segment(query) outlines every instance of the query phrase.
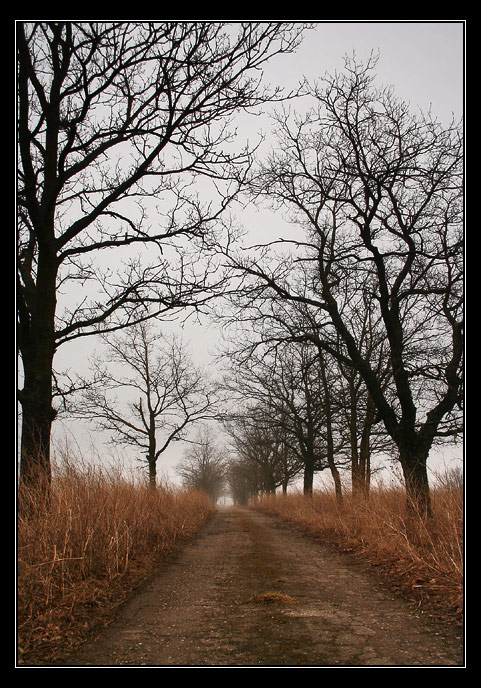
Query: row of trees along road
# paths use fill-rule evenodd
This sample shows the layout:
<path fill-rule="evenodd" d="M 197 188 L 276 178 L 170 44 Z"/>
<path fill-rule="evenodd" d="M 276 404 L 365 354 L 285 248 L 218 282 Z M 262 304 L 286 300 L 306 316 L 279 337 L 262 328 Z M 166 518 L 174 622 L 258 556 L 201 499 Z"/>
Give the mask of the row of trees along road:
<path fill-rule="evenodd" d="M 404 475 L 409 503 L 429 515 L 430 503 L 427 460 L 434 443 L 455 439 L 462 427 L 463 295 L 463 253 L 462 128 L 456 122 L 444 127 L 429 114 L 415 114 L 387 88 L 377 88 L 374 83 L 375 57 L 363 64 L 347 57 L 344 71 L 306 89 L 312 107 L 300 114 L 283 108 L 275 117 L 277 141 L 270 156 L 250 178 L 250 192 L 258 204 L 264 198 L 274 212 L 284 212 L 293 226 L 291 234 L 265 245 L 238 252 L 232 243 L 224 254 L 239 276 L 238 288 L 231 300 L 233 320 L 245 322 L 258 336 L 250 346 L 251 351 L 263 344 L 274 348 L 285 342 L 311 345 L 317 350 L 319 361 L 335 361 L 354 394 L 355 386 L 362 381 L 369 407 L 366 431 L 380 422 L 389 440 L 394 444 Z"/>
<path fill-rule="evenodd" d="M 234 450 L 238 457 L 234 482 L 238 486 L 242 484 L 242 495 L 273 491 L 279 486 L 286 492 L 287 485 L 302 472 L 305 494 L 312 494 L 314 473 L 328 469 L 332 478 L 338 500 L 342 502 L 342 488 L 339 467 L 350 467 L 353 495 L 366 496 L 369 492 L 371 473 L 371 455 L 392 451 L 392 443 L 381 429 L 368 393 L 359 376 L 351 368 L 344 370 L 337 362 L 308 342 L 283 342 L 273 346 L 249 342 L 242 349 L 226 353 L 231 369 L 225 384 L 229 390 L 234 416 L 226 422 L 226 428 L 233 440 Z"/>
<path fill-rule="evenodd" d="M 59 386 L 53 358 L 60 347 L 77 338 L 110 332 L 156 317 L 201 307 L 216 293 L 222 279 L 211 260 L 218 219 L 238 191 L 250 161 L 249 150 L 232 147 L 232 116 L 280 97 L 280 93 L 261 84 L 263 64 L 276 55 L 294 51 L 306 26 L 300 24 L 243 22 L 231 27 L 216 22 L 108 23 L 50 22 L 35 23 L 17 22 L 18 160 L 18 341 L 24 384 L 18 395 L 22 414 L 20 482 L 27 488 L 43 486 L 48 493 L 51 476 L 50 455 L 51 425 L 58 411 L 53 399 L 74 391 L 73 386 Z"/>
<path fill-rule="evenodd" d="M 252 151 L 237 149 L 230 133 L 234 114 L 282 98 L 277 89 L 266 90 L 259 81 L 262 65 L 277 54 L 294 51 L 306 26 L 299 24 L 249 23 L 228 27 L 218 23 L 18 23 L 18 145 L 19 149 L 18 340 L 23 370 L 20 484 L 48 489 L 50 478 L 50 439 L 56 395 L 66 401 L 77 385 L 62 383 L 53 366 L 55 351 L 76 338 L 102 334 L 122 358 L 127 340 L 147 343 L 148 330 L 139 326 L 147 320 L 207 309 L 215 297 L 217 313 L 224 298 L 224 317 L 249 330 L 249 340 L 230 354 L 229 385 L 250 396 L 265 427 L 277 431 L 275 454 L 281 465 L 289 448 L 292 471 L 303 469 L 308 492 L 314 471 L 328 466 L 335 482 L 339 455 L 352 464 L 354 488 L 366 489 L 370 451 L 394 446 L 403 470 L 409 499 L 427 514 L 430 510 L 426 462 L 433 443 L 458 436 L 462 423 L 462 132 L 458 125 L 443 126 L 428 115 L 415 115 L 389 90 L 374 86 L 375 59 L 361 65 L 347 59 L 345 71 L 313 86 L 303 85 L 303 102 L 313 106 L 301 114 L 282 108 L 275 117 L 277 142 L 270 157 L 254 166 Z M 224 212 L 241 191 L 287 214 L 293 233 L 275 242 L 245 250 Z M 185 426 L 172 425 L 158 444 L 149 421 L 162 406 L 155 394 L 144 403 L 136 401 L 122 421 L 121 440 L 141 443 L 153 475 L 162 447 L 180 435 Z M 179 385 L 174 394 L 177 417 L 198 418 L 212 411 L 210 394 L 200 383 L 193 398 Z M 119 432 L 108 397 L 91 389 L 99 420 Z M 121 345 L 110 333 L 133 327 Z M 239 419 L 230 428 L 240 448 Z M 137 413 L 136 437 L 126 429 Z M 110 389 L 121 382 L 110 374 Z"/>

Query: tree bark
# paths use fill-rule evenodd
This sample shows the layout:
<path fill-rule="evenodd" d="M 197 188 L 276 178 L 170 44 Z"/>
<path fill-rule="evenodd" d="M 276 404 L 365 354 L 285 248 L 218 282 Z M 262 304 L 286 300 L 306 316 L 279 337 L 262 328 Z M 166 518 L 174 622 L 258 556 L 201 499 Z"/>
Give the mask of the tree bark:
<path fill-rule="evenodd" d="M 55 255 L 50 248 L 39 243 L 37 284 L 34 295 L 25 290 L 25 299 L 28 303 L 30 318 L 20 319 L 18 338 L 23 363 L 24 385 L 19 397 L 22 408 L 21 457 L 20 476 L 20 483 L 33 489 L 37 486 L 40 493 L 47 495 L 51 479 L 50 446 L 51 428 L 56 412 L 52 405 L 53 362 L 55 350 L 54 322 L 56 305 L 55 291 L 56 271 Z"/>
<path fill-rule="evenodd" d="M 312 496 L 313 490 L 313 483 L 314 469 L 312 463 L 305 462 L 304 466 L 303 483 L 303 491 L 304 495 L 308 496 Z"/>
<path fill-rule="evenodd" d="M 157 475 L 156 466 L 156 461 L 155 459 L 151 460 L 149 458 L 149 464 L 148 462 L 149 470 L 149 484 L 151 488 L 155 489 L 156 487 L 156 473 Z"/>
<path fill-rule="evenodd" d="M 402 467 L 405 482 L 408 513 L 418 515 L 423 519 L 432 517 L 432 510 L 429 483 L 427 469 L 427 462 L 428 452 L 411 444 L 411 446 L 402 448 L 399 459 Z"/>

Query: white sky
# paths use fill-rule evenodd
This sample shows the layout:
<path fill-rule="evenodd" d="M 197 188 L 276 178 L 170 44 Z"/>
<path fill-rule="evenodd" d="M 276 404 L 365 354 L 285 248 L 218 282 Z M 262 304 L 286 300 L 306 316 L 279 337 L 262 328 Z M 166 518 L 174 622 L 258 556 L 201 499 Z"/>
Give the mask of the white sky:
<path fill-rule="evenodd" d="M 426 109 L 432 103 L 434 113 L 442 119 L 449 118 L 452 110 L 460 117 L 463 105 L 464 27 L 463 22 L 320 22 L 315 31 L 307 33 L 297 55 L 278 58 L 272 65 L 273 75 L 293 84 L 301 72 L 312 80 L 343 66 L 343 56 L 354 51 L 361 60 L 367 59 L 372 51 L 379 51 L 380 57 L 377 68 L 380 84 L 393 85 L 398 96 L 416 106 Z"/>
<path fill-rule="evenodd" d="M 267 81 L 289 88 L 294 87 L 304 75 L 310 82 L 320 78 L 326 73 L 342 69 L 344 54 L 352 55 L 353 49 L 359 59 L 366 60 L 372 52 L 379 52 L 377 71 L 379 85 L 392 85 L 397 96 L 416 107 L 426 110 L 431 106 L 433 114 L 446 124 L 454 113 L 456 120 L 463 116 L 464 98 L 464 20 L 428 22 L 405 21 L 377 22 L 319 22 L 315 30 L 307 32 L 303 42 L 296 54 L 276 57 L 266 68 L 264 74 Z M 183 453 L 185 446 L 178 442 L 159 459 L 158 473 L 174 477 L 173 468 Z M 69 366 L 74 369 L 81 358 L 86 359 L 77 345 L 59 352 L 54 366 L 58 369 Z M 201 337 L 202 332 L 196 329 L 185 333 L 186 339 L 194 342 L 203 351 L 202 362 L 208 360 L 205 349 L 219 337 L 212 331 L 205 337 Z M 257 215 L 253 213 L 245 216 L 258 236 L 266 227 L 266 217 L 264 213 Z M 85 352 L 90 351 L 93 343 L 80 339 Z M 79 427 L 75 424 L 75 437 L 82 443 Z M 97 447 L 99 455 L 107 449 L 100 442 Z M 257 127 L 260 120 L 253 119 L 251 127 Z M 63 428 L 57 424 L 57 436 Z"/>

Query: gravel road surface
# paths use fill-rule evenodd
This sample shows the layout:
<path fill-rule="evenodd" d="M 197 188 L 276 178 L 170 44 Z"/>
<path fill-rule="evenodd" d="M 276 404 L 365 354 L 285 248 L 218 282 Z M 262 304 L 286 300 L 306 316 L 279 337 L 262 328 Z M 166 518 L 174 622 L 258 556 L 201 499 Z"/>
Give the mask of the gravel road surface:
<path fill-rule="evenodd" d="M 77 654 L 59 662 L 63 666 L 90 667 L 321 667 L 463 667 L 462 634 L 459 629 L 441 625 L 415 613 L 409 603 L 389 592 L 372 573 L 364 571 L 351 559 L 308 537 L 287 523 L 255 511 L 236 507 L 222 507 L 201 530 L 197 537 L 184 547 L 121 608 L 117 617 L 95 641 L 84 646 Z"/>

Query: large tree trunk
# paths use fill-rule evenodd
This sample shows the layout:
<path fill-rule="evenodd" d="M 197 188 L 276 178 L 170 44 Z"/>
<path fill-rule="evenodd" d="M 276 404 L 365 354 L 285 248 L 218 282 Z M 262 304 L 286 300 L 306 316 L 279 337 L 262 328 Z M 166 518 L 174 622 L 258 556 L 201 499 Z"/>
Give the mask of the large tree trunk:
<path fill-rule="evenodd" d="M 56 413 L 52 406 L 52 391 L 51 387 L 52 371 L 52 361 L 50 357 L 50 362 L 46 361 L 43 366 L 40 361 L 33 370 L 25 370 L 25 384 L 20 398 L 22 406 L 21 454 L 20 473 L 20 485 L 28 490 L 30 496 L 42 500 L 48 500 L 51 480 L 51 468 L 50 451 L 51 429 Z"/>
<path fill-rule="evenodd" d="M 19 400 L 22 406 L 20 484 L 28 489 L 31 493 L 36 492 L 38 497 L 48 497 L 51 478 L 50 445 L 52 423 L 56 415 L 52 402 L 53 361 L 55 350 L 55 339 L 54 324 L 56 304 L 55 292 L 56 272 L 56 262 L 54 254 L 47 249 L 47 257 L 44 250 L 39 250 L 37 282 L 31 290 L 25 289 L 25 299 L 19 310 L 19 322 L 18 337 L 22 360 L 24 379 L 23 388 L 19 394 Z"/>
<path fill-rule="evenodd" d="M 428 454 L 425 450 L 414 447 L 402 448 L 399 457 L 402 468 L 405 481 L 408 513 L 416 513 L 423 518 L 430 518 L 432 514 L 429 483 L 427 469 L 427 460 Z"/>
<path fill-rule="evenodd" d="M 155 489 L 157 485 L 156 484 L 157 468 L 156 470 L 158 455 L 156 448 L 156 421 L 155 416 L 150 406 L 150 397 L 148 401 L 150 410 L 149 417 L 149 444 L 147 457 L 149 474 L 149 484 L 151 488 Z"/>
<path fill-rule="evenodd" d="M 41 195 L 37 196 L 34 189 L 38 180 L 35 174 L 31 149 L 33 145 L 29 125 L 29 112 L 31 105 L 29 90 L 32 68 L 23 26 L 18 24 L 19 68 L 18 74 L 19 90 L 19 141 L 22 165 L 26 180 L 23 201 L 28 209 L 30 238 L 20 255 L 19 268 L 22 283 L 18 290 L 18 342 L 22 358 L 24 385 L 19 397 L 22 408 L 22 422 L 20 484 L 30 492 L 48 498 L 51 479 L 50 446 L 51 428 L 56 412 L 52 406 L 53 361 L 56 343 L 55 338 L 56 288 L 58 266 L 57 245 L 54 228 L 55 206 L 58 192 L 57 159 L 60 114 L 59 95 L 61 84 L 57 78 L 53 78 L 50 85 L 48 106 L 45 110 L 45 136 L 43 154 L 43 186 Z"/>
<path fill-rule="evenodd" d="M 48 390 L 42 389 L 43 385 L 38 383 L 31 385 L 32 390 L 24 389 L 22 396 L 22 419 L 20 481 L 24 486 L 34 489 L 39 483 L 47 488 L 51 481 L 50 447 L 51 425 L 56 414 L 51 405 L 51 395 Z"/>
<path fill-rule="evenodd" d="M 313 492 L 313 483 L 314 469 L 312 463 L 306 462 L 304 466 L 303 487 L 303 493 L 307 496 L 311 496 Z"/>
<path fill-rule="evenodd" d="M 149 469 L 149 484 L 151 488 L 156 488 L 156 459 L 150 460 L 150 458 L 148 463 Z"/>

